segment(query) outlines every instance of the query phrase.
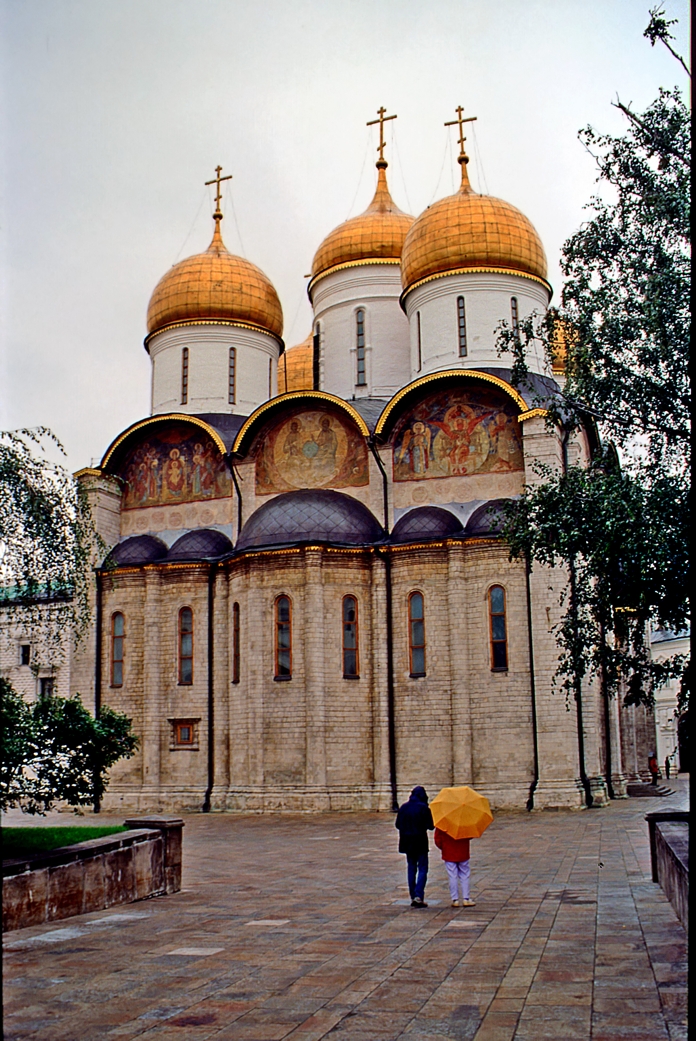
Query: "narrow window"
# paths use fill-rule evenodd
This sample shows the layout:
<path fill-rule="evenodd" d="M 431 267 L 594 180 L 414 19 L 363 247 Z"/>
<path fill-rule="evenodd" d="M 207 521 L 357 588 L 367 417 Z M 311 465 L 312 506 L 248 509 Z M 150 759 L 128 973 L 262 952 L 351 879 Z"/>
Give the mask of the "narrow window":
<path fill-rule="evenodd" d="M 40 699 L 52 697 L 55 692 L 55 681 L 53 677 L 44 677 L 40 679 Z"/>
<path fill-rule="evenodd" d="M 228 403 L 235 404 L 236 400 L 236 349 L 232 346 L 229 350 L 228 384 Z"/>
<path fill-rule="evenodd" d="M 359 678 L 358 640 L 358 609 L 356 597 L 350 596 L 344 596 L 343 602 L 343 678 Z"/>
<path fill-rule="evenodd" d="M 518 302 L 516 297 L 511 297 L 511 319 L 512 331 L 515 336 L 519 335 Z"/>
<path fill-rule="evenodd" d="M 111 626 L 111 686 L 120 688 L 123 684 L 125 628 L 124 615 L 119 612 L 112 615 Z"/>
<path fill-rule="evenodd" d="M 238 602 L 233 602 L 233 639 L 232 672 L 232 682 L 237 685 L 240 681 L 240 608 Z"/>
<path fill-rule="evenodd" d="M 422 367 L 422 349 L 421 326 L 421 315 L 419 311 L 416 314 L 417 340 L 417 349 L 418 367 L 418 371 L 421 371 Z"/>
<path fill-rule="evenodd" d="M 424 613 L 424 603 L 423 594 L 414 591 L 409 597 L 409 644 L 410 674 L 413 677 L 426 675 L 425 664 L 425 636 Z"/>
<path fill-rule="evenodd" d="M 317 322 L 313 337 L 313 390 L 320 390 L 320 357 L 321 333 L 320 324 Z"/>
<path fill-rule="evenodd" d="M 180 745 L 191 745 L 194 741 L 194 728 L 192 723 L 188 722 L 175 723 L 175 742 Z"/>
<path fill-rule="evenodd" d="M 181 384 L 181 404 L 187 404 L 188 398 L 189 359 L 189 348 L 185 346 L 182 350 L 182 361 Z"/>
<path fill-rule="evenodd" d="M 273 375 L 273 369 L 272 360 L 273 359 L 269 358 L 268 371 L 268 398 L 270 399 L 273 395 L 272 389 Z"/>
<path fill-rule="evenodd" d="M 465 301 L 463 296 L 457 297 L 458 327 L 459 356 L 463 357 L 467 355 L 467 339 L 466 326 Z"/>
<path fill-rule="evenodd" d="M 490 622 L 491 652 L 492 670 L 508 670 L 505 600 L 505 590 L 500 586 L 493 586 L 489 592 Z"/>
<path fill-rule="evenodd" d="M 179 613 L 178 648 L 178 671 L 179 677 L 178 681 L 180 685 L 191 685 L 193 681 L 193 613 L 191 608 L 183 607 Z"/>
<path fill-rule="evenodd" d="M 291 620 L 291 602 L 288 596 L 279 596 L 275 603 L 275 679 L 291 678 L 292 672 L 292 643 Z"/>
<path fill-rule="evenodd" d="M 356 385 L 361 386 L 366 385 L 365 352 L 365 313 L 363 309 L 359 309 L 356 313 L 356 337 L 357 359 L 357 372 Z"/>
<path fill-rule="evenodd" d="M 30 645 L 22 644 L 24 645 L 20 645 L 20 665 L 24 666 L 28 666 L 30 663 L 30 659 L 31 655 L 30 653 L 31 649 Z"/>

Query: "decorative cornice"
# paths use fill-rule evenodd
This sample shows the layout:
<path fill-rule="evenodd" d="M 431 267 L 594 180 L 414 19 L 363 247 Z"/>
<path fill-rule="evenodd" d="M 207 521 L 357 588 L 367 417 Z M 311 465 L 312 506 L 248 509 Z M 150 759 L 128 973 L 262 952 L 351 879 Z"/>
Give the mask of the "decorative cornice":
<path fill-rule="evenodd" d="M 540 277 L 517 269 L 488 266 L 474 266 L 449 270 L 432 274 L 416 281 L 402 292 L 400 299 L 401 306 L 404 307 L 406 297 L 416 289 L 425 284 L 446 277 L 451 276 L 482 273 L 515 276 L 533 281 L 543 286 L 552 296 L 553 290 L 549 282 Z"/>
<path fill-rule="evenodd" d="M 300 402 L 319 401 L 335 405 L 347 413 L 356 424 L 363 436 L 369 437 L 369 429 L 361 415 L 346 401 L 336 396 L 323 391 L 315 390 L 294 391 L 276 396 L 258 407 L 248 418 L 238 433 L 232 449 L 232 454 L 241 454 L 245 443 L 253 429 L 258 425 L 269 410 L 276 409 L 294 401 Z"/>
<path fill-rule="evenodd" d="M 490 383 L 499 388 L 513 400 L 522 413 L 528 412 L 527 404 L 519 393 L 508 383 L 499 377 L 472 369 L 451 369 L 435 372 L 419 378 L 400 390 L 387 404 L 379 417 L 375 430 L 376 437 L 382 435 L 393 412 L 407 395 L 430 383 L 455 377 L 460 379 L 469 378 Z"/>
<path fill-rule="evenodd" d="M 276 341 L 280 345 L 281 353 L 286 349 L 282 338 L 259 325 L 237 321 L 221 319 L 193 319 L 170 323 L 155 330 L 147 335 L 143 342 L 144 347 L 149 351 L 149 344 L 152 339 L 164 332 L 174 329 L 195 326 L 226 326 L 239 328 L 261 333 Z"/>
<path fill-rule="evenodd" d="M 106 469 L 119 447 L 135 432 L 151 425 L 168 421 L 178 421 L 188 423 L 204 430 L 211 438 L 222 455 L 226 454 L 226 447 L 222 439 L 215 429 L 201 419 L 191 415 L 175 413 L 165 413 L 135 423 L 115 439 L 108 448 L 101 462 L 100 466 L 102 471 Z"/>
<path fill-rule="evenodd" d="M 519 422 L 523 422 L 538 417 L 549 417 L 549 410 L 542 408 L 534 408 L 521 414 L 517 417 Z"/>
<path fill-rule="evenodd" d="M 311 300 L 311 292 L 318 282 L 322 280 L 331 274 L 343 270 L 358 267 L 372 265 L 400 265 L 402 259 L 398 258 L 367 258 L 359 260 L 350 261 L 335 265 L 323 271 L 312 277 L 307 287 L 307 292 Z"/>
<path fill-rule="evenodd" d="M 92 476 L 95 477 L 99 477 L 103 476 L 101 469 L 90 467 L 85 467 L 73 473 L 73 477 L 78 480 L 82 477 Z"/>

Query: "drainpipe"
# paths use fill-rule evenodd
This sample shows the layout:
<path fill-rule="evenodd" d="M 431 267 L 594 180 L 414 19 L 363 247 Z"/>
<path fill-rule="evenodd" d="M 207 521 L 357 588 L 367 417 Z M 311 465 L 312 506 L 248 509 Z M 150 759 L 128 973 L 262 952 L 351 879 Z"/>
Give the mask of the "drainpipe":
<path fill-rule="evenodd" d="M 585 764 L 583 717 L 582 702 L 582 685 L 580 677 L 574 677 L 574 694 L 576 705 L 578 744 L 579 765 L 580 779 L 585 795 L 585 803 L 587 808 L 591 808 L 594 800 L 591 792 L 590 783 L 586 773 Z M 577 625 L 577 600 L 576 583 L 575 558 L 570 561 L 569 569 L 571 609 Z M 570 433 L 570 429 L 565 429 L 562 438 L 562 456 L 563 474 L 566 475 L 568 470 L 568 453 L 567 446 Z"/>
<path fill-rule="evenodd" d="M 211 798 L 214 781 L 214 640 L 214 603 L 215 581 L 218 566 L 216 562 L 210 564 L 208 579 L 207 654 L 207 746 L 208 753 L 207 762 L 208 781 L 202 811 L 206 813 L 211 811 Z"/>
<path fill-rule="evenodd" d="M 382 476 L 383 492 L 383 507 L 384 519 L 383 526 L 386 534 L 389 535 L 389 518 L 388 495 L 388 479 L 387 474 L 380 456 L 376 449 L 372 436 L 367 442 L 371 452 L 380 470 Z"/>
<path fill-rule="evenodd" d="M 534 774 L 530 787 L 526 808 L 530 812 L 534 807 L 534 796 L 539 780 L 538 730 L 536 697 L 534 651 L 533 644 L 533 629 L 530 582 L 531 566 L 528 554 L 525 563 L 527 618 L 530 669 L 530 684 L 533 748 Z"/>
<path fill-rule="evenodd" d="M 230 455 L 228 453 L 225 458 L 231 474 L 237 498 L 238 506 L 238 527 L 237 538 L 238 540 L 241 533 L 242 523 L 242 497 L 237 475 Z"/>
<path fill-rule="evenodd" d="M 100 568 L 95 568 L 96 589 L 95 612 L 95 680 L 94 703 L 94 713 L 95 719 L 99 718 L 101 711 L 102 687 L 102 637 L 103 615 L 102 573 Z M 100 800 L 95 793 L 93 807 L 95 815 L 100 813 Z"/>

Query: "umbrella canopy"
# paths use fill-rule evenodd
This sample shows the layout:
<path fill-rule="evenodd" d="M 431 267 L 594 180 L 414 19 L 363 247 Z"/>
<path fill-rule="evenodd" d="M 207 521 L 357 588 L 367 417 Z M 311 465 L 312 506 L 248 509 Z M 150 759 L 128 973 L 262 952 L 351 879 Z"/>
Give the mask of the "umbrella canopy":
<path fill-rule="evenodd" d="M 449 835 L 453 839 L 471 838 L 480 837 L 493 820 L 488 800 L 467 785 L 457 787 L 443 788 L 433 800 L 430 805 L 435 826 Z"/>

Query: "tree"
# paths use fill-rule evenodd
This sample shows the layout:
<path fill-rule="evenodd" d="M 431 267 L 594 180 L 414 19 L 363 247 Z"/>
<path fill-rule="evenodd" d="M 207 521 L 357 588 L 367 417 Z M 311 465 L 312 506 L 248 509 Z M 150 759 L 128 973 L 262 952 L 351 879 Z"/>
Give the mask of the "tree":
<path fill-rule="evenodd" d="M 687 549 L 690 534 L 689 501 L 690 394 L 688 376 L 690 281 L 690 119 L 678 88 L 666 90 L 640 115 L 619 100 L 615 103 L 629 123 L 624 136 L 600 135 L 589 126 L 578 135 L 598 163 L 598 179 L 611 197 L 594 196 L 588 206 L 593 216 L 563 246 L 561 268 L 566 279 L 559 308 L 527 318 L 516 330 L 501 326 L 498 349 L 513 355 L 513 383 L 527 383 L 526 357 L 533 341 L 542 341 L 550 362 L 565 361 L 563 390 L 538 401 L 548 412 L 548 424 L 563 431 L 564 446 L 573 428 L 594 426 L 605 444 L 588 470 L 565 464 L 560 474 L 540 468 L 541 483 L 508 507 L 505 531 L 513 555 L 546 564 L 564 564 L 570 576 L 558 635 L 561 657 L 557 678 L 569 696 L 579 699 L 581 685 L 588 673 L 596 673 L 607 696 L 624 683 L 626 702 L 652 704 L 653 690 L 672 674 L 682 676 L 681 705 L 688 697 L 687 662 L 676 658 L 664 663 L 651 662 L 647 641 L 648 622 L 679 631 L 687 624 Z M 652 44 L 660 39 L 686 68 L 670 44 L 669 21 L 655 7 L 645 34 Z"/>
<path fill-rule="evenodd" d="M 31 706 L 11 686 L 7 680 L 0 678 L 0 807 L 3 811 L 16 806 L 31 814 L 42 814 L 50 810 L 57 800 L 74 807 L 98 803 L 105 791 L 107 770 L 122 757 L 131 758 L 138 745 L 138 739 L 131 731 L 131 722 L 126 715 L 104 707 L 96 720 L 84 707 L 78 695 L 67 699 L 52 695 L 39 699 Z"/>

